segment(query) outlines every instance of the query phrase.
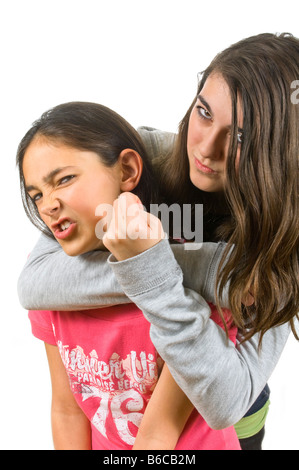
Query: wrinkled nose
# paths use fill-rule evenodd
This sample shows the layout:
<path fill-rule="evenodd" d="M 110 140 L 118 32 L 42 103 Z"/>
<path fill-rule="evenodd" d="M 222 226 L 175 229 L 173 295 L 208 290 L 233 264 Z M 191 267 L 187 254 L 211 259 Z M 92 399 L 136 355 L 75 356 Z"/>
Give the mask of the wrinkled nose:
<path fill-rule="evenodd" d="M 47 198 L 44 197 L 43 204 L 40 210 L 41 215 L 48 216 L 52 216 L 58 211 L 60 207 L 60 203 L 58 199 L 49 197 Z"/>

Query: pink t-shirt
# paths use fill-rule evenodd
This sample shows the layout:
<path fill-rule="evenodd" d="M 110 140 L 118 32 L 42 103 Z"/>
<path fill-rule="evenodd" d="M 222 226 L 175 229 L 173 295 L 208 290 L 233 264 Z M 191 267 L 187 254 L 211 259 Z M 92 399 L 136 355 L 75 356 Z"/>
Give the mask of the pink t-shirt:
<path fill-rule="evenodd" d="M 131 449 L 147 404 L 157 381 L 163 362 L 150 339 L 149 332 L 150 326 L 139 309 L 133 304 L 128 304 L 92 310 L 70 312 L 48 311 L 29 311 L 33 335 L 49 344 L 58 346 L 60 354 L 70 380 L 70 385 L 76 401 L 89 419 L 92 427 L 92 449 L 101 450 Z M 195 409 L 194 409 L 177 444 L 176 449 L 185 450 L 207 449 L 212 450 L 241 449 L 233 426 L 223 430 L 212 430 Z"/>

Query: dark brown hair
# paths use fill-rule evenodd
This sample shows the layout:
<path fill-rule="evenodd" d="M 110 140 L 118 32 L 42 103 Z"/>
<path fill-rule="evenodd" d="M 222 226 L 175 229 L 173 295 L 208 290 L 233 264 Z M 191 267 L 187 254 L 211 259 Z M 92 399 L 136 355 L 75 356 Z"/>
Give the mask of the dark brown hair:
<path fill-rule="evenodd" d="M 156 202 L 157 193 L 150 162 L 138 132 L 122 117 L 110 109 L 100 104 L 85 102 L 71 102 L 56 106 L 43 114 L 33 125 L 20 142 L 17 153 L 17 164 L 19 169 L 22 200 L 27 215 L 33 224 L 46 233 L 50 232 L 41 219 L 35 204 L 26 191 L 22 165 L 25 153 L 32 141 L 37 137 L 41 136 L 51 141 L 61 143 L 77 149 L 95 152 L 103 163 L 109 167 L 115 165 L 122 150 L 129 148 L 138 152 L 142 158 L 143 164 L 143 171 L 139 182 L 133 192 L 139 196 L 145 207 L 149 209 L 150 203 Z"/>
<path fill-rule="evenodd" d="M 277 35 L 265 33 L 242 40 L 218 54 L 202 75 L 197 94 L 201 91 L 207 78 L 214 73 L 222 74 L 230 90 L 232 105 L 232 132 L 226 167 L 227 183 L 224 189 L 223 206 L 228 205 L 230 212 L 230 223 L 223 228 L 223 236 L 228 242 L 226 251 L 219 267 L 217 287 L 221 295 L 225 285 L 229 282 L 229 292 L 232 315 L 237 326 L 248 330 L 247 338 L 260 331 L 262 335 L 271 327 L 290 322 L 295 336 L 294 319 L 299 313 L 299 274 L 298 251 L 299 229 L 298 197 L 299 129 L 299 104 L 292 103 L 292 83 L 299 78 L 299 40 L 288 33 Z M 207 204 L 208 210 L 213 203 L 210 193 L 205 194 L 191 187 L 187 151 L 187 137 L 189 118 L 195 103 L 195 98 L 180 125 L 175 152 L 162 166 L 161 175 L 164 167 L 168 176 L 166 191 L 170 198 L 176 193 L 181 200 L 194 199 Z M 239 165 L 236 171 L 237 137 L 237 102 L 238 96 L 242 105 L 243 119 L 243 136 Z M 249 291 L 255 300 L 253 307 L 244 307 L 242 301 Z M 224 259 L 231 249 L 229 261 L 224 264 Z"/>

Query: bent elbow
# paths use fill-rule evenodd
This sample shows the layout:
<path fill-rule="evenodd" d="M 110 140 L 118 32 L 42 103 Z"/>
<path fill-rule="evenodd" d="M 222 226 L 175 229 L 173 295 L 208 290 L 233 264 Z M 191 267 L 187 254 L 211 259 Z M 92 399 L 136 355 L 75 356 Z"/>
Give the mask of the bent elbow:
<path fill-rule="evenodd" d="M 243 418 L 247 411 L 249 406 L 248 403 L 248 398 L 246 398 L 243 403 L 243 406 L 239 401 L 227 403 L 226 407 L 224 401 L 217 406 L 215 406 L 215 402 L 213 408 L 209 410 L 205 410 L 206 412 L 202 414 L 207 423 L 209 427 L 215 430 L 219 430 L 227 428 L 233 426 L 239 422 Z"/>
<path fill-rule="evenodd" d="M 216 416 L 205 418 L 206 421 L 210 428 L 214 430 L 222 430 L 230 427 L 235 425 L 241 419 L 239 415 L 238 415 L 234 413 L 229 415 Z"/>

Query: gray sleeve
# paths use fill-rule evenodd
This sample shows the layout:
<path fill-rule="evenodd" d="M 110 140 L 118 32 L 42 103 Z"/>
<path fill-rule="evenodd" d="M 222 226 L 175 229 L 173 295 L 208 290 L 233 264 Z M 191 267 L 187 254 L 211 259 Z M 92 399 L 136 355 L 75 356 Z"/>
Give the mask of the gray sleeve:
<path fill-rule="evenodd" d="M 126 261 L 118 262 L 111 256 L 109 262 L 125 292 L 143 311 L 145 316 L 151 324 L 151 338 L 157 349 L 165 361 L 178 384 L 211 427 L 219 429 L 235 424 L 242 418 L 261 392 L 277 363 L 289 335 L 290 327 L 286 325 L 269 330 L 264 337 L 261 349 L 258 353 L 258 343 L 259 339 L 257 335 L 243 344 L 238 343 L 236 347 L 228 341 L 223 330 L 209 319 L 210 313 L 208 305 L 200 295 L 188 289 L 188 285 L 192 280 L 192 276 L 184 279 L 183 272 L 178 265 L 168 242 L 164 240 L 150 250 Z M 208 268 L 211 284 L 215 273 L 215 268 L 219 260 L 219 247 L 210 247 L 210 262 L 200 251 L 195 255 L 203 258 L 203 270 Z M 193 277 L 197 277 L 199 267 L 193 271 Z M 185 283 L 187 287 L 183 287 L 183 278 Z"/>
<path fill-rule="evenodd" d="M 26 309 L 35 310 L 75 310 L 85 308 L 95 308 L 118 304 L 131 302 L 125 295 L 107 261 L 110 252 L 100 251 L 95 251 L 74 257 L 67 256 L 56 240 L 42 234 L 30 255 L 18 279 L 18 294 L 21 305 Z"/>
<path fill-rule="evenodd" d="M 45 235 L 41 236 L 31 253 L 19 277 L 18 284 L 18 292 L 20 303 L 24 308 L 32 310 L 73 310 L 95 308 L 130 302 L 130 300 L 125 294 L 107 260 L 110 252 L 100 251 L 94 251 L 75 257 L 71 257 L 66 254 L 56 240 Z M 203 289 L 208 300 L 213 301 L 213 295 L 205 285 L 207 271 L 211 269 L 211 259 L 215 253 L 222 249 L 221 245 L 206 243 L 204 249 L 198 250 L 198 254 L 195 258 L 193 252 L 185 250 L 183 245 L 172 245 L 173 251 L 186 276 L 186 285 L 203 294 Z M 201 268 L 197 276 L 191 276 L 200 259 Z"/>
<path fill-rule="evenodd" d="M 154 167 L 157 160 L 164 156 L 168 155 L 173 149 L 176 138 L 176 134 L 169 132 L 162 131 L 154 128 L 145 126 L 140 126 L 137 130 L 141 137 L 146 149 L 148 155 Z"/>

